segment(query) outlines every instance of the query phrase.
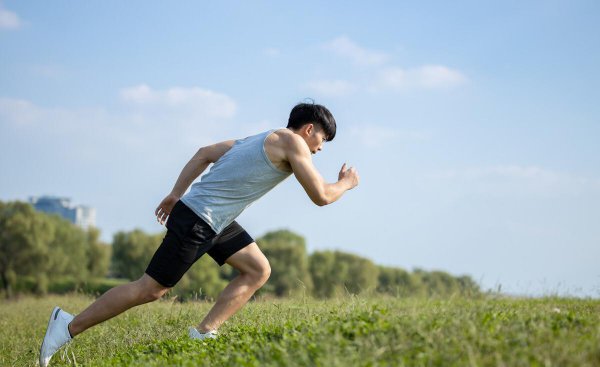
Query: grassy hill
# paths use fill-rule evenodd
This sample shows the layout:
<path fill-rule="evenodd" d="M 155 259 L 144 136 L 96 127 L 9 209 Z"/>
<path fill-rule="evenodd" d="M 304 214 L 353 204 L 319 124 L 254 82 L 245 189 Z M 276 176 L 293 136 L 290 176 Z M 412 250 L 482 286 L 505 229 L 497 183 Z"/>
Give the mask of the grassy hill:
<path fill-rule="evenodd" d="M 407 299 L 349 297 L 320 301 L 309 299 L 255 301 L 248 305 L 222 328 L 218 339 L 204 342 L 188 340 L 187 327 L 199 321 L 212 304 L 201 302 L 182 303 L 165 300 L 138 307 L 77 337 L 64 352 L 59 352 L 53 359 L 51 365 L 132 366 L 163 366 L 167 365 L 202 366 L 446 366 L 600 366 L 600 300 L 587 300 L 554 298 L 532 299 L 515 299 L 495 297 L 434 299 L 416 298 Z M 82 295 L 29 297 L 0 303 L 0 366 L 28 366 L 37 364 L 38 351 L 52 306 L 57 305 L 76 314 L 91 302 L 92 298 Z"/>

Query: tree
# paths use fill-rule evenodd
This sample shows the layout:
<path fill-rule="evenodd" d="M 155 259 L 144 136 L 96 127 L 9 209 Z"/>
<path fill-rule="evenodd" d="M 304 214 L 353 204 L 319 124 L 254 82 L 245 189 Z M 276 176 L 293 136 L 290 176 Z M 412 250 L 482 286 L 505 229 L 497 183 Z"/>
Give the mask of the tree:
<path fill-rule="evenodd" d="M 348 274 L 347 279 L 343 282 L 347 291 L 354 294 L 358 294 L 363 292 L 375 290 L 377 286 L 379 271 L 377 267 L 371 260 L 352 254 L 336 251 L 336 263 L 348 263 Z"/>
<path fill-rule="evenodd" d="M 310 270 L 315 289 L 314 294 L 318 297 L 330 297 L 342 291 L 357 294 L 377 289 L 379 270 L 373 262 L 365 258 L 352 254 L 339 251 L 314 252 L 310 257 Z"/>
<path fill-rule="evenodd" d="M 33 275 L 36 279 L 35 283 L 38 291 L 45 292 L 47 285 L 46 273 L 48 269 L 47 257 L 49 250 L 48 245 L 54 237 L 54 224 L 47 216 L 36 213 L 31 204 L 16 202 L 0 203 L 0 277 L 6 296 L 10 297 L 19 276 Z"/>
<path fill-rule="evenodd" d="M 220 268 L 209 255 L 204 255 L 193 265 L 174 288 L 173 293 L 183 299 L 189 298 L 191 296 L 198 298 L 214 298 L 227 286 L 227 281 L 221 277 Z"/>
<path fill-rule="evenodd" d="M 89 228 L 87 232 L 87 270 L 90 276 L 97 278 L 107 276 L 109 270 L 111 257 L 112 248 L 110 245 L 100 242 L 100 231 L 96 228 Z"/>
<path fill-rule="evenodd" d="M 416 268 L 411 277 L 411 281 L 419 287 L 419 295 L 427 295 L 446 296 L 458 293 L 468 295 L 476 295 L 480 293 L 479 286 L 468 276 L 455 277 L 446 272 L 440 271 L 433 271 L 429 272 Z"/>
<path fill-rule="evenodd" d="M 55 214 L 49 215 L 46 214 L 54 227 L 54 235 L 48 244 L 47 273 L 48 281 L 52 281 L 60 278 L 71 277 L 79 284 L 83 283 L 88 277 L 88 271 L 87 267 L 88 261 L 87 253 L 88 243 L 88 237 L 85 231 L 59 216 Z M 36 214 L 43 215 L 41 212 Z"/>
<path fill-rule="evenodd" d="M 306 251 L 305 239 L 299 235 L 287 230 L 280 230 L 267 233 L 256 241 L 263 252 L 268 259 L 272 270 L 271 275 L 267 283 L 263 286 L 262 291 L 272 293 L 278 296 L 288 296 L 293 293 L 298 292 L 306 292 L 310 293 L 312 289 L 312 280 L 309 273 L 308 258 Z"/>
<path fill-rule="evenodd" d="M 415 290 L 414 285 L 411 281 L 411 277 L 409 273 L 403 269 L 393 267 L 379 266 L 378 286 L 377 287 L 378 292 L 399 296 L 407 296 L 413 294 Z"/>
<path fill-rule="evenodd" d="M 113 238 L 112 259 L 112 270 L 116 276 L 134 280 L 142 276 L 151 258 L 158 247 L 161 243 L 165 232 L 153 235 L 149 235 L 138 229 L 129 232 L 119 232 L 115 234 Z"/>

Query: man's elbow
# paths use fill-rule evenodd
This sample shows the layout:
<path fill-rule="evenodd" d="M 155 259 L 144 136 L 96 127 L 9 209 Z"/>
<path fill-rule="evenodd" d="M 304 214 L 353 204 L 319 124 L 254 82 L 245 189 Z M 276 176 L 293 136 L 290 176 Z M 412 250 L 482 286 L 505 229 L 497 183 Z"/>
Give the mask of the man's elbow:
<path fill-rule="evenodd" d="M 312 200 L 316 205 L 321 207 L 332 203 L 333 202 L 326 197 L 324 196 L 320 196 L 316 198 L 313 198 L 313 200 Z"/>
<path fill-rule="evenodd" d="M 192 159 L 192 160 L 197 161 L 201 163 L 206 163 L 211 164 L 209 163 L 214 163 L 212 159 L 211 160 L 210 148 L 208 147 L 201 147 L 197 152 Z"/>
<path fill-rule="evenodd" d="M 306 190 L 307 193 L 310 199 L 315 205 L 320 206 L 324 206 L 330 204 L 335 201 L 335 200 L 329 192 L 325 188 L 322 190 L 317 189 L 315 190 Z"/>

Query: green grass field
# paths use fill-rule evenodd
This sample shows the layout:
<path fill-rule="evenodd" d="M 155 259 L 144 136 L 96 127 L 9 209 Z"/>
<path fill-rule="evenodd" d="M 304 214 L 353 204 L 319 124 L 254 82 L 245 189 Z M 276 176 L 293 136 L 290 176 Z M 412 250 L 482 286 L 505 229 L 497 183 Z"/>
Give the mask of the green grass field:
<path fill-rule="evenodd" d="M 180 303 L 164 300 L 135 308 L 77 337 L 64 352 L 56 354 L 50 365 L 135 366 L 281 366 L 500 366 L 600 366 L 600 301 L 552 298 L 536 299 L 513 299 L 493 297 L 477 299 L 407 299 L 346 297 L 327 301 L 305 300 L 265 300 L 250 303 L 221 329 L 219 339 L 202 342 L 187 339 L 187 327 L 198 322 L 212 304 L 206 303 Z M 28 366 L 37 364 L 38 351 L 52 306 L 59 305 L 69 312 L 78 313 L 93 299 L 80 295 L 39 297 L 0 302 L 0 366 Z"/>

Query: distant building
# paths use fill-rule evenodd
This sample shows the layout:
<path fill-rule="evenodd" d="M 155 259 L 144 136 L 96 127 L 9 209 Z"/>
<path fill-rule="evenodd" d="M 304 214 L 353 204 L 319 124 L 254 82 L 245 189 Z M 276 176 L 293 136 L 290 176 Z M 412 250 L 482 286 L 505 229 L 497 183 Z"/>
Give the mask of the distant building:
<path fill-rule="evenodd" d="M 69 198 L 49 196 L 42 196 L 38 197 L 30 197 L 29 202 L 34 206 L 36 210 L 48 213 L 58 214 L 73 223 L 85 229 L 95 226 L 96 218 L 96 213 L 95 208 L 80 205 L 76 206 L 72 206 Z"/>

